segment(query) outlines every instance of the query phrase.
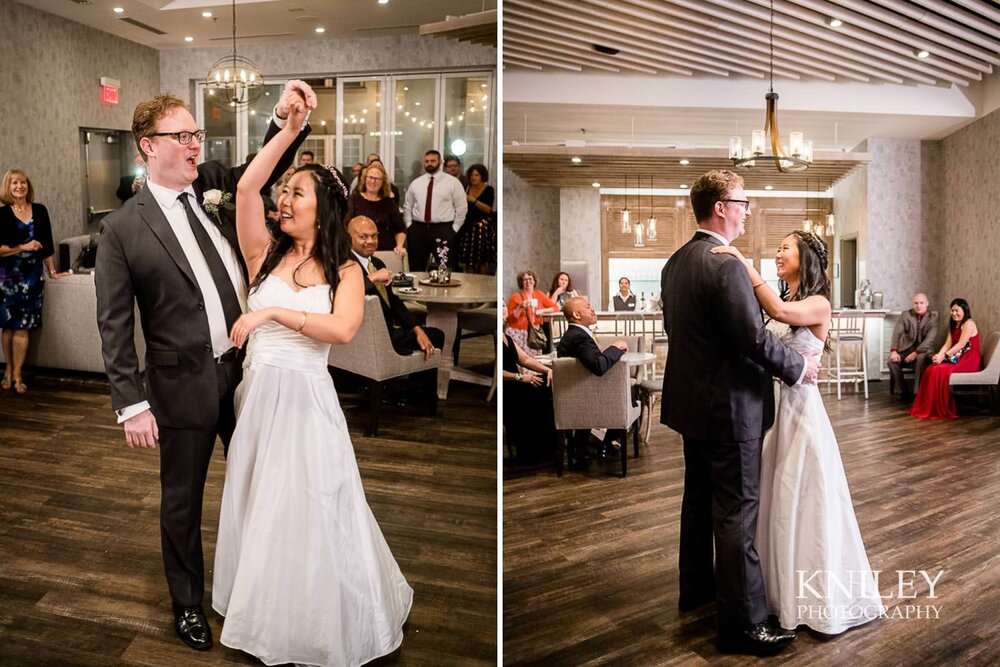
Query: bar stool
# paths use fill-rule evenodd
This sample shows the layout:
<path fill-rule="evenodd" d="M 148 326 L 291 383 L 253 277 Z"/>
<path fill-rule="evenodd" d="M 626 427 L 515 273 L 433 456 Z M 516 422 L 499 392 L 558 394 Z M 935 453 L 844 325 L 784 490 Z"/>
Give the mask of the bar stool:
<path fill-rule="evenodd" d="M 867 369 L 866 320 L 863 316 L 841 315 L 833 317 L 829 336 L 831 347 L 830 355 L 834 361 L 833 366 L 829 368 L 827 383 L 837 383 L 837 399 L 841 400 L 841 385 L 846 382 L 854 383 L 856 393 L 858 382 L 863 383 L 865 399 L 868 399 Z M 845 367 L 842 361 L 842 350 L 845 346 L 854 350 L 856 354 L 855 363 L 852 367 Z"/>

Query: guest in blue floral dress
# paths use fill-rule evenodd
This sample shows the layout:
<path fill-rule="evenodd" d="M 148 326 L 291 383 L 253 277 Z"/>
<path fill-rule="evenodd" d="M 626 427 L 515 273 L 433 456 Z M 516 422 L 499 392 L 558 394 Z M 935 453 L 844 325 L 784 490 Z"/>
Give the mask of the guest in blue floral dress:
<path fill-rule="evenodd" d="M 50 221 L 46 207 L 33 202 L 33 188 L 24 171 L 13 169 L 5 172 L 0 190 L 0 201 L 8 205 L 0 209 L 0 325 L 5 368 L 0 388 L 7 390 L 13 387 L 18 394 L 27 393 L 27 387 L 22 378 L 22 368 L 27 354 L 30 330 L 41 327 L 43 285 L 43 269 L 47 269 L 49 278 L 58 278 L 52 257 L 54 252 Z"/>

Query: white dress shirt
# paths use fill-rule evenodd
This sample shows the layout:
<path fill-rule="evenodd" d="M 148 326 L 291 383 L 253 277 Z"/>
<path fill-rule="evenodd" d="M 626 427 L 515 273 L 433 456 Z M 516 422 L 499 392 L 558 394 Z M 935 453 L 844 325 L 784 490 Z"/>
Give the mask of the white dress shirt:
<path fill-rule="evenodd" d="M 435 223 L 451 222 L 456 233 L 465 221 L 468 205 L 465 191 L 459 180 L 440 170 L 434 174 L 434 185 L 432 195 L 431 221 Z M 412 182 L 406 192 L 403 214 L 404 223 L 408 228 L 413 222 L 425 223 L 425 208 L 428 186 L 432 175 L 425 173 Z"/>
<path fill-rule="evenodd" d="M 158 185 L 147 178 L 147 186 L 160 207 L 181 247 L 184 254 L 190 265 L 203 299 L 209 326 L 214 356 L 218 357 L 233 347 L 226 324 L 224 311 L 219 293 L 205 258 L 190 226 L 184 207 L 178 200 L 180 192 Z M 240 304 L 241 311 L 247 312 L 247 286 L 242 273 L 236 251 L 224 237 L 216 224 L 197 202 L 193 187 L 189 185 L 184 191 L 191 197 L 192 209 L 208 234 L 226 269 Z M 149 408 L 147 401 L 118 410 L 118 422 L 121 423 Z"/>
<path fill-rule="evenodd" d="M 725 237 L 718 233 L 704 228 L 699 228 L 698 232 L 702 233 L 707 234 L 721 241 L 724 246 L 728 246 L 732 244 L 728 241 Z"/>
<path fill-rule="evenodd" d="M 590 337 L 596 341 L 593 331 L 589 327 L 576 323 L 570 323 L 569 326 L 578 328 L 586 332 Z"/>

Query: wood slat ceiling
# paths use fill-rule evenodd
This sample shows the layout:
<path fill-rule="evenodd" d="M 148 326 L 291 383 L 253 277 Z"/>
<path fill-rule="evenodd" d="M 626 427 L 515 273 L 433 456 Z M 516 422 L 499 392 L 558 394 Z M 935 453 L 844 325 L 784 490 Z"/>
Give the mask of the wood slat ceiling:
<path fill-rule="evenodd" d="M 732 161 L 727 158 L 727 149 L 694 149 L 597 147 L 511 146 L 503 147 L 503 161 L 505 166 L 533 185 L 552 187 L 591 187 L 595 181 L 605 188 L 622 188 L 628 176 L 628 187 L 648 188 L 652 177 L 652 187 L 673 189 L 691 185 L 698 176 L 712 169 L 733 169 Z M 813 165 L 803 172 L 779 174 L 769 165 L 760 164 L 752 169 L 739 170 L 749 190 L 764 190 L 768 184 L 781 191 L 825 190 L 872 159 L 869 153 L 821 152 L 815 153 Z M 578 156 L 582 161 L 577 165 L 570 160 Z M 682 159 L 690 161 L 686 166 L 679 163 Z"/>
<path fill-rule="evenodd" d="M 422 36 L 435 36 L 493 46 L 497 46 L 497 10 L 490 10 L 458 17 L 449 17 L 444 21 L 421 25 L 419 33 Z"/>
<path fill-rule="evenodd" d="M 769 65 L 770 0 L 504 0 L 504 66 L 530 69 L 638 73 L 652 75 L 768 78 Z M 988 0 L 774 0 L 774 77 L 786 79 L 967 86 L 1000 64 L 1000 5 Z M 918 51 L 928 51 L 928 57 L 917 58 Z M 831 28 L 832 19 L 843 23 Z M 601 53 L 596 47 L 613 51 Z"/>

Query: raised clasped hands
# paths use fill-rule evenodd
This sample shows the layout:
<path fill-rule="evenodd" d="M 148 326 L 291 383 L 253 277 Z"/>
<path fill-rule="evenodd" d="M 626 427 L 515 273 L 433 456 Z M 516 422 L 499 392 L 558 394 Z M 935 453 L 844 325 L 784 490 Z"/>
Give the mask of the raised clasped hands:
<path fill-rule="evenodd" d="M 270 321 L 271 315 L 268 308 L 263 310 L 247 313 L 241 316 L 234 324 L 230 333 L 230 338 L 237 348 L 242 348 L 252 332 L 257 328 Z"/>

